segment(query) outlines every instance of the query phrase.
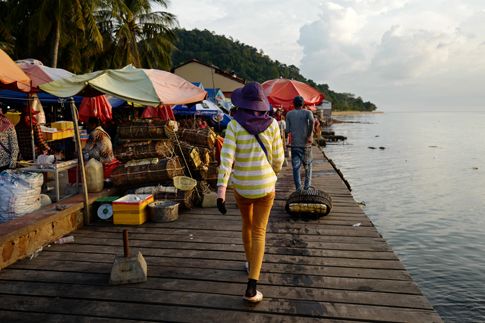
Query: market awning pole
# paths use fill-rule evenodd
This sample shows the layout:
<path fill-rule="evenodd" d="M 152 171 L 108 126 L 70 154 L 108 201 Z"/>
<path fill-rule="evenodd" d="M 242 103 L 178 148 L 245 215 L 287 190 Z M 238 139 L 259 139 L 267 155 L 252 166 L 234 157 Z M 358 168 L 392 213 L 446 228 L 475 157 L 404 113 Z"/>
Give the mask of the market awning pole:
<path fill-rule="evenodd" d="M 32 121 L 33 116 L 32 111 L 33 107 L 32 100 L 33 100 L 32 95 L 30 92 L 28 95 L 28 103 L 29 115 L 30 125 L 31 141 L 32 149 L 33 163 L 37 162 L 36 161 L 35 146 L 35 140 L 33 126 L 33 119 Z"/>
<path fill-rule="evenodd" d="M 78 152 L 78 164 L 80 167 L 82 182 L 84 198 L 84 224 L 90 224 L 89 199 L 86 178 L 86 174 L 84 166 L 84 161 L 81 143 L 78 121 L 77 109 L 73 98 L 71 97 L 69 101 L 70 103 L 71 110 L 74 126 L 76 148 Z"/>

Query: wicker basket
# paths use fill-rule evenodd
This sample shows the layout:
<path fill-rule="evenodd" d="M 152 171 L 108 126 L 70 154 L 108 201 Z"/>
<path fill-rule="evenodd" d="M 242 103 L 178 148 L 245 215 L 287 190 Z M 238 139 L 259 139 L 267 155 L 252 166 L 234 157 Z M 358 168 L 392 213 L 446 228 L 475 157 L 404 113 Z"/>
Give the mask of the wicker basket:
<path fill-rule="evenodd" d="M 160 139 L 167 138 L 165 131 L 166 121 L 145 119 L 143 120 L 137 120 L 119 125 L 117 130 L 119 138 L 124 139 Z"/>
<path fill-rule="evenodd" d="M 160 160 L 157 164 L 146 164 L 128 167 L 125 165 L 121 165 L 112 172 L 111 177 L 114 185 L 119 186 L 137 185 L 154 183 L 155 184 L 166 182 L 177 176 L 184 175 L 184 171 L 177 156 L 175 157 Z"/>
<path fill-rule="evenodd" d="M 194 189 L 197 184 L 197 182 L 196 180 L 186 176 L 176 176 L 174 177 L 173 178 L 174 186 L 178 189 L 184 191 L 186 191 Z"/>
<path fill-rule="evenodd" d="M 114 151 L 116 158 L 123 162 L 129 160 L 135 159 L 154 158 L 168 158 L 173 156 L 174 152 L 173 142 L 169 139 L 164 139 L 157 141 L 128 141 L 117 147 Z"/>
<path fill-rule="evenodd" d="M 199 150 L 196 146 L 193 146 L 185 142 L 180 142 L 180 146 L 176 147 L 175 150 L 176 154 L 182 159 L 183 157 L 189 163 L 189 167 L 191 170 L 195 170 L 200 168 L 203 164 Z"/>
<path fill-rule="evenodd" d="M 178 134 L 180 140 L 192 144 L 192 145 L 207 148 L 211 151 L 214 147 L 217 135 L 209 128 L 204 129 L 179 129 Z"/>
<path fill-rule="evenodd" d="M 184 209 L 192 209 L 194 206 L 195 199 L 197 195 L 194 189 L 187 191 L 183 191 L 179 190 L 175 193 L 171 192 L 159 192 L 155 193 L 154 198 L 155 196 L 155 200 L 169 200 L 180 203 L 179 207 L 183 208 Z"/>

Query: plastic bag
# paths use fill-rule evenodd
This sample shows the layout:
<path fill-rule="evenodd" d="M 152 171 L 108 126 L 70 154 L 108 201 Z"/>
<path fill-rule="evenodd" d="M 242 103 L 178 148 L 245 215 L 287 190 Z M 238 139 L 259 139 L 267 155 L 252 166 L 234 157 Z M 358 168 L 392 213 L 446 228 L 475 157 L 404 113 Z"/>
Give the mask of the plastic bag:
<path fill-rule="evenodd" d="M 41 207 L 41 201 L 40 197 L 41 191 L 41 187 L 43 183 L 43 175 L 39 173 L 29 172 L 23 172 L 15 170 L 6 170 L 0 173 L 0 223 L 9 221 L 19 216 L 36 211 Z"/>

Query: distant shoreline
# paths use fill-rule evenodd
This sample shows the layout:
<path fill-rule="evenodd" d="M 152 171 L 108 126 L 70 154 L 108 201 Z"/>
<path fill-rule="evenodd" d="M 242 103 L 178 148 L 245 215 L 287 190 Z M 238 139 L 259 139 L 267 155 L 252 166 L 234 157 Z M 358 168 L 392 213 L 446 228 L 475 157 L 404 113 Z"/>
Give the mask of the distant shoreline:
<path fill-rule="evenodd" d="M 381 111 L 332 111 L 332 116 L 339 116 L 352 115 L 371 114 L 381 114 L 385 112 Z"/>

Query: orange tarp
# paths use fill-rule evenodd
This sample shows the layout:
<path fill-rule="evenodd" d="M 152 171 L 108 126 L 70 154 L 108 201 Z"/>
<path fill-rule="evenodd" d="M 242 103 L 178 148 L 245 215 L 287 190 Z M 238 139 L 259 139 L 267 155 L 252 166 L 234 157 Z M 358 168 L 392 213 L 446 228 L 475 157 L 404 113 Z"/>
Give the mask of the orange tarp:
<path fill-rule="evenodd" d="M 25 92 L 30 92 L 31 86 L 30 88 L 31 80 L 22 70 L 4 51 L 0 49 L 0 87 L 6 89 L 15 90 L 19 90 Z"/>

